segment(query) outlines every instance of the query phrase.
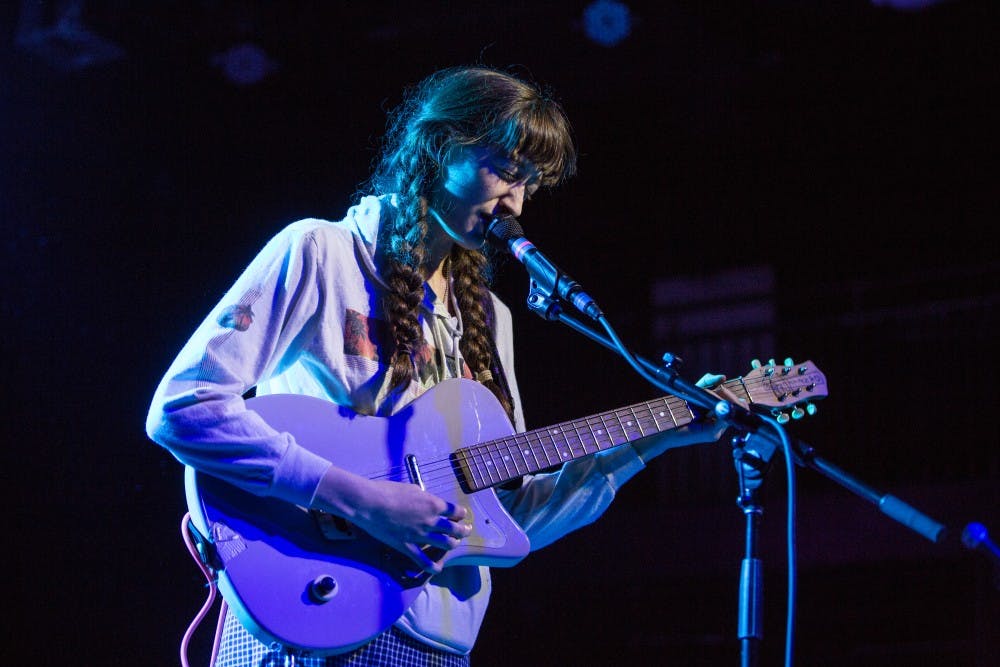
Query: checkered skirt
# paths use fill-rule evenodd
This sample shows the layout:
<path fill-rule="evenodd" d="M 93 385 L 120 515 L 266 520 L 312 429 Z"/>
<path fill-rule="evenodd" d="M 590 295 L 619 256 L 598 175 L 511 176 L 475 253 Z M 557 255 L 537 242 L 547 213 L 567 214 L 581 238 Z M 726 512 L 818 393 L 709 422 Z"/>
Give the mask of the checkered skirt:
<path fill-rule="evenodd" d="M 257 667 L 294 665 L 298 667 L 466 667 L 470 664 L 469 656 L 453 654 L 429 647 L 392 627 L 376 637 L 369 643 L 350 652 L 329 657 L 308 657 L 294 656 L 282 647 L 265 645 L 248 632 L 228 608 L 221 635 L 218 641 L 218 656 L 214 667 Z"/>

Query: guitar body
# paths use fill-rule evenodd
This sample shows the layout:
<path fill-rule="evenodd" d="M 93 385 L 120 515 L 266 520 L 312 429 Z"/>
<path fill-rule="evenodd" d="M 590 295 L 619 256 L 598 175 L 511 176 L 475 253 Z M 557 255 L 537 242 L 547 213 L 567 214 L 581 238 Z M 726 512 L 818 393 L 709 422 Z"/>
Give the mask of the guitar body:
<path fill-rule="evenodd" d="M 220 592 L 245 626 L 263 643 L 275 642 L 316 655 L 342 653 L 367 642 L 394 623 L 412 603 L 429 578 L 411 560 L 348 523 L 277 499 L 256 496 L 189 467 L 185 477 L 187 501 L 194 527 L 212 543 Z M 513 430 L 501 406 L 485 386 L 468 380 L 453 380 L 439 384 L 391 418 L 361 416 L 325 400 L 295 395 L 268 395 L 250 399 L 246 404 L 277 430 L 292 433 L 299 444 L 343 468 L 365 477 L 424 484 L 427 491 L 467 509 L 474 531 L 443 558 L 446 566 L 459 564 L 513 566 L 529 552 L 529 539 L 504 509 L 492 487 L 466 494 L 450 455 L 458 448 L 511 435 Z"/>

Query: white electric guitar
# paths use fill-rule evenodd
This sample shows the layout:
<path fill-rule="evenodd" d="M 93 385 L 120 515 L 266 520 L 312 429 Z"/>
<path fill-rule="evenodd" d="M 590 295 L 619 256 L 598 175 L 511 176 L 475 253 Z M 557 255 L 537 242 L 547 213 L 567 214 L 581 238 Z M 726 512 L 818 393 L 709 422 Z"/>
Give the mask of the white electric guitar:
<path fill-rule="evenodd" d="M 350 471 L 371 478 L 418 484 L 441 498 L 466 508 L 474 531 L 454 550 L 430 555 L 443 558 L 444 565 L 513 566 L 529 552 L 529 540 L 500 503 L 493 486 L 601 451 L 686 425 L 697 417 L 684 400 L 669 396 L 516 435 L 503 409 L 487 388 L 469 380 L 452 380 L 440 383 L 391 418 L 362 416 L 322 399 L 293 395 L 268 395 L 250 399 L 247 404 L 277 430 L 292 433 L 300 445 Z M 200 535 L 200 552 L 217 579 L 221 594 L 245 626 L 263 643 L 275 642 L 316 656 L 345 652 L 368 641 L 394 623 L 410 605 L 430 576 L 418 570 L 412 560 L 339 518 L 274 499 L 259 497 L 188 467 L 185 479 L 188 506 L 194 528 Z M 801 404 L 827 396 L 825 376 L 810 361 L 790 366 L 764 366 L 722 385 L 749 408 L 802 412 Z"/>

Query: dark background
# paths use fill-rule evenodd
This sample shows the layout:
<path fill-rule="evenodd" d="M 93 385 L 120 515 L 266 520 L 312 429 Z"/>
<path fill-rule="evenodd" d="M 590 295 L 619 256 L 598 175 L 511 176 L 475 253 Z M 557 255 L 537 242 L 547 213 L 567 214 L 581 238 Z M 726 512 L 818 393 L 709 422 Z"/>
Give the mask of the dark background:
<path fill-rule="evenodd" d="M 4 662 L 169 665 L 207 590 L 180 539 L 182 468 L 143 434 L 144 416 L 155 384 L 194 327 L 268 237 L 299 216 L 340 218 L 366 175 L 386 116 L 404 88 L 440 66 L 477 62 L 504 67 L 552 86 L 573 120 L 581 153 L 578 178 L 529 204 L 521 220 L 531 239 L 589 289 L 633 349 L 654 359 L 667 350 L 707 350 L 686 358 L 685 375 L 746 372 L 750 356 L 811 359 L 827 374 L 830 392 L 813 418 L 792 424 L 791 432 L 875 488 L 898 495 L 958 532 L 971 520 L 1000 533 L 1000 449 L 996 430 L 997 192 L 998 2 L 955 0 L 908 12 L 862 2 L 741 1 L 632 3 L 632 34 L 613 48 L 594 43 L 582 31 L 583 2 L 523 3 L 100 2 L 5 5 L 0 65 L 0 218 L 3 224 L 2 298 L 9 513 Z M 735 476 L 725 444 L 669 452 L 622 490 L 603 520 L 495 575 L 494 602 L 474 653 L 474 665 L 736 664 L 737 579 L 743 536 Z M 797 658 L 800 665 L 995 665 L 998 660 L 998 578 L 992 566 L 954 541 L 934 546 L 815 472 L 799 470 Z M 525 309 L 525 273 L 512 262 L 495 287 L 516 315 L 519 381 L 532 427 L 646 399 L 656 394 L 619 359 L 580 336 Z M 743 329 L 715 331 L 700 349 L 673 333 L 654 336 L 656 281 L 688 284 L 692 302 L 705 301 L 697 286 L 761 267 L 774 279 L 765 299 L 775 316 L 749 333 L 772 346 L 718 368 Z M 781 660 L 785 611 L 784 474 L 779 463 L 765 481 L 761 556 L 766 567 L 764 665 Z M 213 61 L 240 43 L 255 43 L 276 67 L 258 84 L 234 84 Z M 206 663 L 212 616 L 192 644 L 192 663 Z M 54 28 L 74 5 L 79 11 L 76 31 Z M 81 28 L 115 46 L 108 52 L 80 40 Z"/>

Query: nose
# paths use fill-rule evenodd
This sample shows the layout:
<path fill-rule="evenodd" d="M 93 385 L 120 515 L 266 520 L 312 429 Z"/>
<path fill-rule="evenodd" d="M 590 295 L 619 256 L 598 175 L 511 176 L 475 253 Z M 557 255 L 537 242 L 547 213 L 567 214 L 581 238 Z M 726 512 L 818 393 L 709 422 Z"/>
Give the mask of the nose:
<path fill-rule="evenodd" d="M 513 184 L 505 195 L 500 198 L 500 206 L 506 210 L 504 211 L 518 218 L 521 214 L 525 196 L 526 184 L 523 182 Z"/>

